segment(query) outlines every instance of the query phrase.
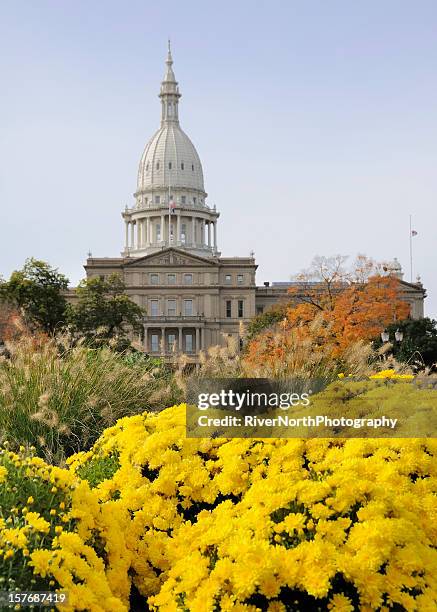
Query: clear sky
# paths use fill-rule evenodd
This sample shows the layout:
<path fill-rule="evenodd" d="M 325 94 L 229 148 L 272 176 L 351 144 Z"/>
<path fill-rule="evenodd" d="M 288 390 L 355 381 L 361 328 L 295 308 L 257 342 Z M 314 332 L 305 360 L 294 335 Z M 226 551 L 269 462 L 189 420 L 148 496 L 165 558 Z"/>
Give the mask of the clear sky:
<path fill-rule="evenodd" d="M 437 214 L 437 3 L 433 0 L 299 1 L 134 1 L 87 0 L 63 1 L 0 1 L 0 274 L 6 277 L 31 255 L 57 265 L 75 284 L 84 274 L 82 267 L 89 249 L 96 256 L 118 256 L 124 244 L 124 228 L 120 213 L 126 204 L 132 206 L 138 162 L 144 146 L 159 125 L 160 111 L 158 96 L 168 37 L 172 40 L 175 73 L 183 95 L 180 104 L 181 125 L 194 142 L 203 163 L 208 202 L 222 211 L 217 232 L 222 255 L 248 255 L 253 248 L 259 267 L 256 281 L 288 280 L 291 275 L 308 266 L 315 255 L 364 253 L 378 260 L 400 259 L 409 281 L 409 213 L 418 234 L 414 239 L 414 278 L 419 272 L 428 291 L 426 314 L 437 316 L 436 240 Z"/>

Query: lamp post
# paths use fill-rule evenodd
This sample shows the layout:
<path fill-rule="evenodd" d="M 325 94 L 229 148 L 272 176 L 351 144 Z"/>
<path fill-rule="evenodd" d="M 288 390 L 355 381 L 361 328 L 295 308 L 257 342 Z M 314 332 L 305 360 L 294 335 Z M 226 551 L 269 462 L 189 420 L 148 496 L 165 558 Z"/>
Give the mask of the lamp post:
<path fill-rule="evenodd" d="M 402 342 L 403 338 L 403 333 L 398 327 L 394 333 L 394 337 L 395 341 L 399 343 Z M 390 339 L 390 335 L 388 331 L 384 330 L 381 334 L 381 339 L 383 343 L 387 343 Z"/>
<path fill-rule="evenodd" d="M 399 328 L 394 331 L 394 340 L 392 345 L 392 349 L 398 345 L 402 342 L 404 335 L 402 331 Z M 390 339 L 390 334 L 388 330 L 384 329 L 380 335 L 383 345 L 389 343 Z M 382 361 L 387 361 L 387 352 L 381 356 Z M 393 357 L 394 354 L 391 350 Z"/>

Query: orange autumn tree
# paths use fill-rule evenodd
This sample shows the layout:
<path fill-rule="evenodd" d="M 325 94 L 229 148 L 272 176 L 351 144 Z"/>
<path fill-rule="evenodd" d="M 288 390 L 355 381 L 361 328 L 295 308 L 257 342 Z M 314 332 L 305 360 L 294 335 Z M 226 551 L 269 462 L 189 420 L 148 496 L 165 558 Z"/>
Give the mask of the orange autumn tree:
<path fill-rule="evenodd" d="M 356 344 L 369 341 L 379 334 L 390 323 L 407 318 L 409 314 L 409 305 L 401 299 L 399 292 L 399 281 L 396 277 L 383 274 L 383 267 L 361 254 L 357 257 L 351 270 L 345 268 L 346 257 L 338 255 L 333 257 L 316 257 L 313 261 L 311 267 L 297 275 L 296 281 L 289 291 L 290 302 L 283 320 L 280 324 L 259 334 L 248 344 L 245 357 L 246 364 L 252 367 L 277 360 L 287 360 L 291 352 L 296 352 L 299 342 L 311 347 L 307 359 L 320 359 L 321 353 L 326 358 L 340 358 Z"/>

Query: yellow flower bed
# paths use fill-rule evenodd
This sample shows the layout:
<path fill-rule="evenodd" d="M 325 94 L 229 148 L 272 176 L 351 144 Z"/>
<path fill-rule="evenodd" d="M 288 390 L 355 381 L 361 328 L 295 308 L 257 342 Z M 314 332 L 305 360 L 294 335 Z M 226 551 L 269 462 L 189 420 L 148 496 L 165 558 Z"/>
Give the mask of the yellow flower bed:
<path fill-rule="evenodd" d="M 402 374 L 398 373 L 393 369 L 387 369 L 378 372 L 368 377 L 371 379 L 395 379 L 410 380 L 414 379 L 414 375 L 410 374 Z"/>
<path fill-rule="evenodd" d="M 69 602 L 60 608 L 65 612 L 84 610 L 92 612 L 127 612 L 130 583 L 127 573 L 130 565 L 130 555 L 124 541 L 123 529 L 118 516 L 109 514 L 105 506 L 99 504 L 97 497 L 86 481 L 78 479 L 71 471 L 48 465 L 41 459 L 25 452 L 22 447 L 17 454 L 6 447 L 0 451 L 0 591 L 61 591 L 67 593 Z"/>
<path fill-rule="evenodd" d="M 102 515 L 109 525 L 118 520 L 126 540 L 127 557 L 115 556 L 105 576 L 112 589 L 123 601 L 127 558 L 135 585 L 153 609 L 165 611 L 265 610 L 276 611 L 288 609 L 305 610 L 364 611 L 397 609 L 435 611 L 437 603 L 437 461 L 437 442 L 433 440 L 274 439 L 264 440 L 186 439 L 185 434 L 185 408 L 181 406 L 168 409 L 159 414 L 147 414 L 123 419 L 105 432 L 91 451 L 74 456 L 70 462 L 72 472 L 81 475 L 112 465 L 111 472 L 94 484 Z M 115 550 L 121 550 L 111 540 L 123 534 L 102 529 Z"/>

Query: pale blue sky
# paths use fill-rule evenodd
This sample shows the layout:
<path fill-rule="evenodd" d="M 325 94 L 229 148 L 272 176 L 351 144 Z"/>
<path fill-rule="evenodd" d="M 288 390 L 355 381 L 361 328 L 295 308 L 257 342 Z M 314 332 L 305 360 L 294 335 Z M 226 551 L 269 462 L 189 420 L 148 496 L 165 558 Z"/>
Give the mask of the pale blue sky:
<path fill-rule="evenodd" d="M 218 235 L 222 255 L 247 255 L 253 248 L 259 265 L 257 282 L 284 280 L 308 265 L 314 255 L 366 253 L 378 260 L 399 257 L 409 281 L 408 218 L 411 212 L 418 235 L 414 240 L 416 269 L 428 290 L 427 315 L 437 315 L 436 243 L 437 209 L 437 3 L 433 1 L 282 1 L 160 2 L 76 0 L 72 2 L 0 0 L 0 274 L 6 277 L 30 255 L 50 261 L 76 282 L 83 276 L 82 266 L 89 248 L 95 256 L 118 256 L 123 246 L 122 208 L 133 201 L 138 161 L 145 144 L 159 124 L 159 86 L 163 73 L 168 35 L 172 40 L 175 72 L 183 95 L 180 110 L 181 125 L 193 141 L 202 159 L 209 201 L 221 211 Z"/>

